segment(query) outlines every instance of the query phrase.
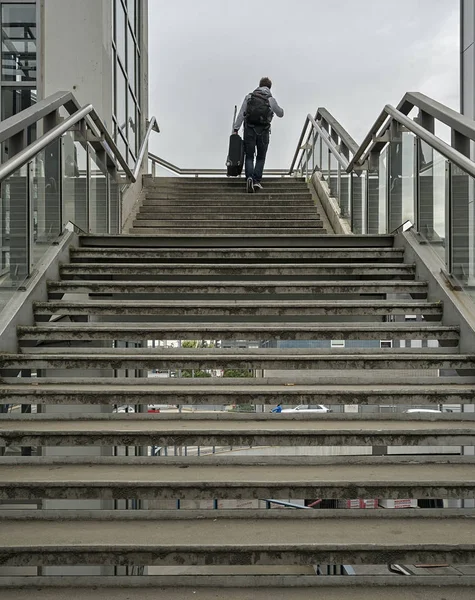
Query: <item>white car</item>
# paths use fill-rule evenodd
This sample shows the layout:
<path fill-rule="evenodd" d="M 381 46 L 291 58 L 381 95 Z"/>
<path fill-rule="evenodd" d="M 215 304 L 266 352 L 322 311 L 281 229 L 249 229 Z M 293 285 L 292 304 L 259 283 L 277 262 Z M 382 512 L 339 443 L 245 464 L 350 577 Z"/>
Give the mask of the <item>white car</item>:
<path fill-rule="evenodd" d="M 404 412 L 407 413 L 413 414 L 418 413 L 442 413 L 442 411 L 438 409 L 424 409 L 415 408 L 411 409 L 408 409 Z"/>
<path fill-rule="evenodd" d="M 281 410 L 282 413 L 327 413 L 332 412 L 331 409 L 323 405 L 300 405 L 295 407 Z"/>
<path fill-rule="evenodd" d="M 127 414 L 135 413 L 135 409 L 134 406 L 119 406 L 116 410 L 115 408 L 113 412 L 118 413 L 129 413 Z"/>

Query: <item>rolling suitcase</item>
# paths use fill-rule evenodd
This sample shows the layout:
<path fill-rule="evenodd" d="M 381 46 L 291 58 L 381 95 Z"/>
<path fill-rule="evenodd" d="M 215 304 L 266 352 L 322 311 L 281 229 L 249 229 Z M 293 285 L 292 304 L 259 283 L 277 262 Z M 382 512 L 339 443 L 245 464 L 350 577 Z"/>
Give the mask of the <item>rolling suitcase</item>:
<path fill-rule="evenodd" d="M 230 137 L 228 155 L 226 163 L 227 169 L 227 177 L 235 177 L 240 176 L 243 168 L 244 160 L 244 146 L 242 138 L 239 135 L 232 132 Z M 237 107 L 235 105 L 233 122 L 232 127 L 234 127 L 237 111 Z"/>

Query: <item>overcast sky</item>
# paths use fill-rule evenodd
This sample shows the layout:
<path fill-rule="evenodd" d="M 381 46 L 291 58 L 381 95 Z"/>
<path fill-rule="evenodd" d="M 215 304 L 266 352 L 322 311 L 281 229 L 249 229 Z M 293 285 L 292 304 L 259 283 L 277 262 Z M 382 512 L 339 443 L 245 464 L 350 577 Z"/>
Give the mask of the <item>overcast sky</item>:
<path fill-rule="evenodd" d="M 234 105 L 241 104 L 245 94 L 256 88 L 262 75 L 273 80 L 272 92 L 286 113 L 283 119 L 274 118 L 267 167 L 284 168 L 289 166 L 307 113 L 315 113 L 319 106 L 325 106 L 360 143 L 385 103 L 396 105 L 406 91 L 420 91 L 458 110 L 459 106 L 459 0 L 149 0 L 150 115 L 156 115 L 162 132 L 152 137 L 151 150 L 163 158 L 182 167 L 224 167 Z"/>

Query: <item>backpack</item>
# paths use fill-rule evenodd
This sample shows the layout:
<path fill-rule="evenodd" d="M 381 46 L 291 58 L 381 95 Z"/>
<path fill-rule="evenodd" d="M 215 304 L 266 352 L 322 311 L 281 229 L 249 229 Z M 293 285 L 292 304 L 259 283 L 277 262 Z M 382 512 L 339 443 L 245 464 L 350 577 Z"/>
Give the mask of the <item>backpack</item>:
<path fill-rule="evenodd" d="M 259 90 L 255 90 L 248 99 L 246 111 L 246 123 L 255 126 L 263 125 L 268 126 L 270 123 L 270 119 L 272 112 L 269 103 L 268 96 Z"/>

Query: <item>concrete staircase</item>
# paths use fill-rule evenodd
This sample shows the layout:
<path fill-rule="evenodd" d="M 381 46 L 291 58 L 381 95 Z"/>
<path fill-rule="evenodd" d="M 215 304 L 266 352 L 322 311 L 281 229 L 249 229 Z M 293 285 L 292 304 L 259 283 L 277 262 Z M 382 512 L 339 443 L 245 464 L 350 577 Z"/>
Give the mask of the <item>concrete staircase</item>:
<path fill-rule="evenodd" d="M 444 324 L 444 307 L 430 298 L 427 282 L 419 280 L 415 265 L 406 263 L 392 236 L 325 236 L 308 190 L 301 181 L 271 180 L 262 194 L 243 195 L 241 182 L 216 179 L 147 181 L 147 194 L 130 236 L 83 236 L 60 271 L 61 280 L 48 282 L 49 298 L 34 304 L 35 325 L 18 327 L 18 354 L 0 354 L 0 402 L 23 408 L 1 416 L 0 445 L 8 451 L 0 459 L 0 500 L 9 506 L 0 512 L 0 567 L 42 567 L 42 577 L 16 574 L 0 579 L 3 599 L 22 600 L 35 586 L 35 598 L 124 599 L 134 592 L 139 598 L 254 599 L 372 599 L 381 596 L 396 600 L 412 597 L 435 600 L 473 598 L 475 583 L 469 565 L 475 563 L 475 512 L 455 502 L 475 499 L 475 457 L 461 454 L 461 447 L 475 445 L 473 413 L 414 414 L 376 412 L 378 406 L 473 404 L 475 381 L 475 355 L 459 353 L 459 328 Z M 455 508 L 389 510 L 229 508 L 231 501 L 277 499 L 295 502 L 320 499 L 444 499 Z M 148 370 L 257 369 L 257 377 L 169 378 L 147 377 Z M 147 340 L 189 340 L 266 341 L 257 348 L 150 348 Z M 388 574 L 385 564 L 450 564 L 443 576 L 403 577 Z M 386 576 L 314 577 L 313 565 L 352 565 L 357 574 L 385 570 Z M 326 403 L 334 407 L 332 414 L 272 414 L 268 410 L 279 402 L 289 406 Z M 148 404 L 181 405 L 182 411 L 112 413 L 114 405 L 141 405 L 146 412 Z M 56 567 L 99 566 L 112 576 L 57 576 Z M 192 410 L 203 405 L 265 405 L 265 412 L 247 413 Z M 347 340 L 346 348 L 311 347 L 311 341 Z M 170 449 L 167 456 L 147 456 L 150 446 Z M 199 457 L 199 447 L 222 450 Z M 143 565 L 156 575 L 136 576 Z M 393 340 L 393 348 L 380 348 L 380 340 Z M 451 376 L 438 377 L 439 369 L 453 371 Z M 420 340 L 423 347 L 410 347 L 410 340 Z M 172 510 L 178 499 L 186 510 Z M 404 315 L 416 315 L 418 320 L 405 322 Z M 131 592 L 129 586 L 153 587 Z M 21 457 L 8 449 L 22 448 Z"/>
<path fill-rule="evenodd" d="M 252 195 L 246 193 L 244 179 L 212 178 L 156 178 L 146 177 L 144 181 L 145 185 L 145 197 L 134 222 L 132 232 L 139 234 L 171 234 L 183 235 L 187 234 L 209 236 L 217 233 L 243 236 L 261 234 L 319 234 L 326 233 L 320 215 L 316 212 L 311 193 L 303 180 L 286 178 L 266 178 L 264 189 Z"/>

